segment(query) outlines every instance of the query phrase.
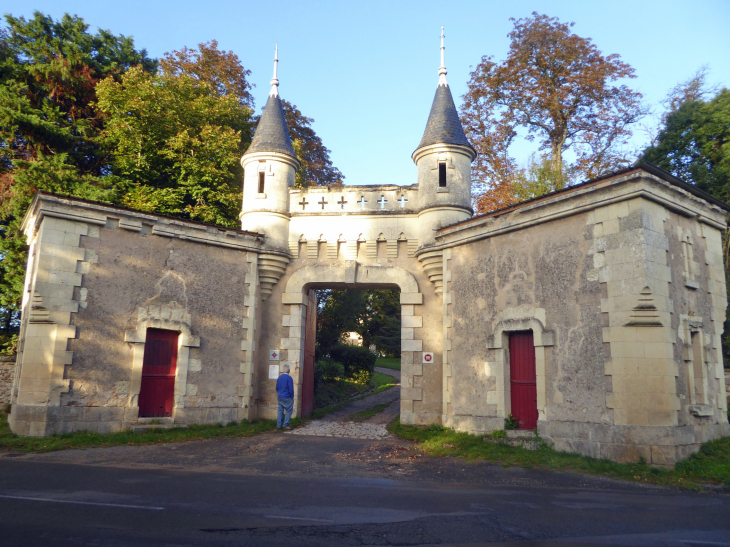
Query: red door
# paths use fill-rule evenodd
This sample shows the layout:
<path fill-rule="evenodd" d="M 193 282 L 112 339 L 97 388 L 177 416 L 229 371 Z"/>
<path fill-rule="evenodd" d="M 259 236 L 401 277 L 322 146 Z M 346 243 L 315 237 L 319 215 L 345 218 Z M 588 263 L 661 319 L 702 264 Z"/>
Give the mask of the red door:
<path fill-rule="evenodd" d="M 302 375 L 302 415 L 305 416 L 312 414 L 314 407 L 314 377 L 315 355 L 317 303 L 316 293 L 313 289 L 308 292 L 308 302 L 305 327 L 304 360 Z"/>
<path fill-rule="evenodd" d="M 532 331 L 512 332 L 509 337 L 511 394 L 511 413 L 519 423 L 518 429 L 536 429 L 538 416 L 537 405 L 535 353 Z"/>
<path fill-rule="evenodd" d="M 143 361 L 142 378 L 139 399 L 139 417 L 168 417 L 172 416 L 174 393 L 175 374 L 177 361 L 178 332 L 161 329 L 149 328 L 147 330 Z"/>

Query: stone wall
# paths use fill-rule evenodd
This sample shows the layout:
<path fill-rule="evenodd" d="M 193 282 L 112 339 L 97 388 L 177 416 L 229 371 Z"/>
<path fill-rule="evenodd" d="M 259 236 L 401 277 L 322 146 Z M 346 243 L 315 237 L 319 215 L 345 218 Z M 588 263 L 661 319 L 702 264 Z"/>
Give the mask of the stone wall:
<path fill-rule="evenodd" d="M 501 427 L 510 412 L 508 331 L 532 330 L 535 340 L 538 432 L 561 450 L 621 461 L 634 461 L 641 457 L 656 465 L 670 465 L 696 451 L 703 442 L 730 433 L 722 365 L 721 338 L 727 298 L 721 254 L 721 231 L 724 227 L 725 212 L 697 196 L 639 169 L 619 177 L 598 181 L 503 212 L 442 229 L 437 238 L 443 249 L 445 367 L 444 424 L 480 434 Z"/>
<path fill-rule="evenodd" d="M 104 206 L 40 195 L 30 209 L 34 215 L 26 219 L 26 231 L 31 242 L 31 259 L 26 281 L 27 293 L 34 296 L 24 301 L 21 330 L 19 396 L 13 403 L 10 423 L 15 433 L 37 435 L 84 430 L 114 432 L 138 423 L 138 401 L 147 328 L 162 328 L 179 332 L 173 415 L 165 421 L 206 423 L 227 422 L 247 417 L 239 388 L 244 383 L 240 368 L 246 331 L 249 262 L 246 257 L 258 247 L 257 235 Z"/>
<path fill-rule="evenodd" d="M 8 406 L 11 401 L 11 394 L 13 382 L 15 366 L 15 356 L 5 357 L 7 356 L 0 356 L 0 410 Z"/>

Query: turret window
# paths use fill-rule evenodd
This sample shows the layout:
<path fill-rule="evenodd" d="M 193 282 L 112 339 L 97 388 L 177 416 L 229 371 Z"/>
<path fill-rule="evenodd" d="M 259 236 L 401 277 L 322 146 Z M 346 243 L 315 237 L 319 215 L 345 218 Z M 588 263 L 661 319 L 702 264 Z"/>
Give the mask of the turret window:
<path fill-rule="evenodd" d="M 259 171 L 258 174 L 258 193 L 260 194 L 264 193 L 265 183 L 265 172 L 263 171 Z"/>
<path fill-rule="evenodd" d="M 438 165 L 439 181 L 439 187 L 446 187 L 446 163 L 441 161 Z"/>

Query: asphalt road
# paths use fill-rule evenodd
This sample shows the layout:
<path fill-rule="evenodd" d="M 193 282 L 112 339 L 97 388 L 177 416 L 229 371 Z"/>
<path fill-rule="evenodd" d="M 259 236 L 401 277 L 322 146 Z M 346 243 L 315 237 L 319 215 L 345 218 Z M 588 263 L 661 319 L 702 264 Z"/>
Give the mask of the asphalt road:
<path fill-rule="evenodd" d="M 427 474 L 413 474 L 405 478 L 377 478 L 362 465 L 344 462 L 340 467 L 314 473 L 296 469 L 298 448 L 309 459 L 316 451 L 361 454 L 374 444 L 367 441 L 326 439 L 306 440 L 270 435 L 291 450 L 279 449 L 275 469 L 222 466 L 218 472 L 205 465 L 199 468 L 191 461 L 186 465 L 151 464 L 154 447 L 161 458 L 169 446 L 102 449 L 0 459 L 0 546 L 132 546 L 335 545 L 481 545 L 496 541 L 506 545 L 552 545 L 730 546 L 730 495 L 686 493 L 584 477 L 478 465 L 464 467 L 464 462 L 442 458 Z M 187 449 L 199 452 L 202 463 L 210 451 L 240 450 L 242 445 L 232 440 L 186 443 Z M 96 463 L 59 463 L 59 459 L 79 460 L 72 453 L 97 455 Z M 134 454 L 145 448 L 146 464 L 135 468 Z M 287 473 L 275 472 L 288 461 Z M 449 467 L 459 467 L 458 474 L 448 474 Z M 101 458 L 105 450 L 114 456 Z"/>

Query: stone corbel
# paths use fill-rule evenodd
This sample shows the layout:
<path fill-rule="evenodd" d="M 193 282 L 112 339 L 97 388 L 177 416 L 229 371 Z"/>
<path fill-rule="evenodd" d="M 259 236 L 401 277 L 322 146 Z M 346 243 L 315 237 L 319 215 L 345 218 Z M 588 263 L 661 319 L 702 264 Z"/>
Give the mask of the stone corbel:
<path fill-rule="evenodd" d="M 443 251 L 430 251 L 422 254 L 418 256 L 418 259 L 422 264 L 424 272 L 428 276 L 430 281 L 434 284 L 436 294 L 442 295 L 443 291 Z"/>
<path fill-rule="evenodd" d="M 258 270 L 260 290 L 262 297 L 262 301 L 265 301 L 273 291 L 273 287 L 283 275 L 289 262 L 289 258 L 281 255 L 267 254 L 260 254 L 258 258 Z"/>

